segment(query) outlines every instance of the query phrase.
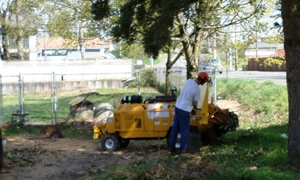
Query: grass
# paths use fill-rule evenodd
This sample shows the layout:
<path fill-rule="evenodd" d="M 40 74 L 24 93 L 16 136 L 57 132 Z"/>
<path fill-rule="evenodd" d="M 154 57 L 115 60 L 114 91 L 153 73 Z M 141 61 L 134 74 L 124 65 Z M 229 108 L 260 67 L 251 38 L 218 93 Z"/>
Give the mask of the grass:
<path fill-rule="evenodd" d="M 288 143 L 287 139 L 280 136 L 288 133 L 287 122 L 288 114 L 287 91 L 286 86 L 277 85 L 271 82 L 259 83 L 252 81 L 246 81 L 235 79 L 218 79 L 218 95 L 226 99 L 238 100 L 245 112 L 238 115 L 242 120 L 239 128 L 234 132 L 228 133 L 220 138 L 217 143 L 207 146 L 202 146 L 199 153 L 193 154 L 192 159 L 181 159 L 166 155 L 162 157 L 140 162 L 134 162 L 131 166 L 127 166 L 123 174 L 122 178 L 126 179 L 205 179 L 209 180 L 216 179 L 241 179 L 245 180 L 268 179 L 300 179 L 299 174 L 299 165 L 293 164 L 287 159 L 287 149 Z M 112 179 L 119 179 L 118 176 Z"/>
<path fill-rule="evenodd" d="M 25 93 L 24 97 L 24 111 L 30 112 L 30 122 L 45 122 L 51 125 L 53 120 L 53 115 L 52 108 L 53 104 L 51 94 L 46 92 L 47 93 Z M 137 88 L 105 88 L 96 90 L 100 94 L 99 96 L 95 95 L 87 98 L 86 99 L 96 105 L 101 103 L 106 102 L 112 105 L 116 108 L 119 104 L 121 100 L 124 96 L 128 96 L 137 95 Z M 57 118 L 60 122 L 67 122 L 71 120 L 79 121 L 84 120 L 80 117 L 71 118 L 69 114 L 70 112 L 70 107 L 69 102 L 79 96 L 83 92 L 77 92 L 77 93 L 65 91 L 58 91 L 57 94 L 58 103 Z M 11 113 L 19 106 L 15 105 L 18 104 L 18 95 L 14 94 L 4 94 L 3 97 L 3 104 L 4 114 L 2 114 L 4 122 L 11 122 Z M 28 134 L 36 134 L 37 132 L 33 126 L 27 126 L 25 127 L 23 123 L 17 123 L 11 126 L 9 131 L 4 131 L 4 135 L 11 135 L 24 133 L 24 129 Z M 141 94 L 145 100 L 147 98 L 154 97 L 162 94 L 151 88 L 141 88 Z M 65 127 L 64 132 L 67 137 L 69 133 L 71 138 L 74 133 L 78 133 L 73 131 L 68 132 L 69 127 Z M 91 132 L 86 136 L 92 137 Z M 41 132 L 40 128 L 38 131 Z"/>
<path fill-rule="evenodd" d="M 239 101 L 242 105 L 244 109 L 253 112 L 252 117 L 250 117 L 245 121 L 241 122 L 240 127 L 243 128 L 251 127 L 254 128 L 263 128 L 267 127 L 271 125 L 282 125 L 287 124 L 288 114 L 288 100 L 287 87 L 282 85 L 277 85 L 272 82 L 257 83 L 253 80 L 246 81 L 237 79 L 234 80 L 230 79 L 220 78 L 217 83 L 218 95 L 223 97 L 223 99 L 234 99 Z"/>
<path fill-rule="evenodd" d="M 51 124 L 54 118 L 54 112 L 52 111 L 53 101 L 50 93 L 24 93 L 24 112 L 30 112 L 30 122 L 46 122 Z M 100 94 L 99 96 L 93 95 L 86 99 L 95 105 L 106 102 L 116 107 L 120 103 L 121 99 L 125 96 L 137 95 L 137 88 L 107 88 L 105 89 L 99 89 L 95 91 Z M 70 111 L 70 107 L 69 102 L 76 98 L 81 94 L 87 92 L 80 92 L 74 93 L 66 91 L 58 91 L 57 94 L 58 107 L 56 116 L 58 121 L 68 121 L 73 118 L 69 115 Z M 3 112 L 5 113 L 0 115 L 0 120 L 4 119 L 4 122 L 8 122 L 11 121 L 11 113 L 17 109 L 19 109 L 18 102 L 19 104 L 19 96 L 15 94 L 5 94 L 3 97 Z M 151 88 L 141 88 L 140 92 L 144 99 L 155 96 L 156 95 L 161 94 Z M 82 120 L 81 117 L 74 117 L 78 120 Z"/>
<path fill-rule="evenodd" d="M 4 129 L 3 130 L 2 134 L 7 137 L 23 134 L 25 132 L 27 134 L 39 134 L 41 133 L 39 128 L 38 128 L 34 126 L 26 126 L 22 123 L 16 123 L 14 124 L 10 124 L 9 126 Z"/>
<path fill-rule="evenodd" d="M 191 179 L 216 180 L 220 179 L 237 180 L 261 180 L 273 179 L 277 180 L 294 179 L 300 179 L 300 167 L 298 162 L 294 163 L 288 160 L 287 155 L 288 139 L 280 135 L 288 133 L 288 110 L 287 91 L 286 86 L 278 85 L 271 82 L 259 83 L 252 81 L 246 81 L 235 79 L 218 79 L 218 96 L 221 96 L 225 99 L 237 100 L 241 104 L 244 111 L 239 115 L 240 121 L 240 126 L 236 131 L 225 134 L 215 143 L 207 146 L 202 146 L 199 152 L 194 154 L 175 157 L 167 153 L 152 157 L 145 157 L 140 160 L 133 161 L 125 166 L 116 164 L 92 171 L 82 179 L 176 179 Z M 136 89 L 98 89 L 99 97 L 91 97 L 88 99 L 94 103 L 108 102 L 116 106 L 120 101 L 123 96 L 136 94 Z M 142 93 L 143 97 L 153 97 L 158 93 L 145 88 Z M 60 107 L 70 101 L 74 97 L 62 96 L 59 100 Z M 4 136 L 9 135 L 18 134 L 20 130 L 17 127 L 10 131 L 4 131 Z M 80 136 L 74 130 L 70 130 L 69 136 Z M 26 131 L 33 133 L 38 132 L 33 127 L 29 127 Z M 92 136 L 92 132 L 83 132 L 87 138 Z M 61 113 L 62 116 L 68 113 L 68 106 Z M 40 118 L 44 116 L 40 114 L 35 116 Z M 38 103 L 35 99 L 31 101 Z M 37 105 L 32 102 L 32 106 Z"/>

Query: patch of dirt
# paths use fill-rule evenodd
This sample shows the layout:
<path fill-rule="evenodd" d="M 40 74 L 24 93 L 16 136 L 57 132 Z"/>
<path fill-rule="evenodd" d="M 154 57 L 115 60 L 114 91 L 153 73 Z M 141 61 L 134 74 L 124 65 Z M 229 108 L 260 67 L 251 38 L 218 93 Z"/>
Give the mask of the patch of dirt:
<path fill-rule="evenodd" d="M 242 121 L 248 119 L 250 117 L 256 117 L 256 115 L 251 111 L 249 111 L 243 107 L 242 106 L 238 101 L 232 100 L 218 100 L 216 104 L 216 105 L 222 109 L 224 109 L 228 108 L 230 110 L 228 111 L 232 111 L 239 116 L 239 121 Z M 243 116 L 240 115 L 243 114 Z"/>
<path fill-rule="evenodd" d="M 141 141 L 132 141 L 129 146 L 125 149 L 113 152 L 103 151 L 100 144 L 100 139 L 95 140 L 91 138 L 91 139 L 64 138 L 50 139 L 43 135 L 29 135 L 25 134 L 11 138 L 4 138 L 7 140 L 7 144 L 4 148 L 4 166 L 0 175 L 0 179 L 11 180 L 31 180 L 35 179 L 44 180 L 51 180 L 55 179 L 72 180 L 80 179 L 86 176 L 89 172 L 96 171 L 112 164 L 120 164 L 125 165 L 132 162 L 143 159 L 168 153 L 164 140 L 152 140 L 146 143 Z"/>
<path fill-rule="evenodd" d="M 103 151 L 100 144 L 100 139 L 95 140 L 91 137 L 90 139 L 82 138 L 64 138 L 52 139 L 46 138 L 46 135 L 33 135 L 21 134 L 21 135 L 8 138 L 2 137 L 7 140 L 7 144 L 4 148 L 4 166 L 0 175 L 0 179 L 7 180 L 31 180 L 35 179 L 42 180 L 52 180 L 56 179 L 71 180 L 78 180 L 84 177 L 90 172 L 94 172 L 112 164 L 126 165 L 133 162 L 151 158 L 164 156 L 168 154 L 165 140 L 133 141 L 132 140 L 127 148 L 112 152 Z M 236 101 L 221 100 L 217 101 L 217 105 L 222 108 L 228 108 L 238 114 L 241 110 L 241 105 Z"/>
<path fill-rule="evenodd" d="M 228 100 L 218 100 L 216 103 L 216 105 L 223 109 L 228 108 L 229 108 L 230 111 L 239 112 L 241 111 L 241 105 L 238 101 Z"/>

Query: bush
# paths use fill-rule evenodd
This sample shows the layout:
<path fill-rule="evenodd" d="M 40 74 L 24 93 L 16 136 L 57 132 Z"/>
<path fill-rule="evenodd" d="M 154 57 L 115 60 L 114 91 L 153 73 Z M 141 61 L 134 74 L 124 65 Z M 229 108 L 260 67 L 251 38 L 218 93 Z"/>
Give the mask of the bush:
<path fill-rule="evenodd" d="M 142 69 L 140 70 L 135 72 L 136 78 L 135 76 L 135 80 L 128 85 L 129 88 L 134 88 L 138 86 L 139 85 L 141 87 L 154 87 L 156 86 L 154 74 L 154 69 Z"/>

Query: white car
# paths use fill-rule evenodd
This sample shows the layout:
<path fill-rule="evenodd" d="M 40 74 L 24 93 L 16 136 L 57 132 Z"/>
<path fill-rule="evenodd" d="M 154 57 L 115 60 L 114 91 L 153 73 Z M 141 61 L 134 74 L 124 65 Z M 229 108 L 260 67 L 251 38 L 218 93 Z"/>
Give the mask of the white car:
<path fill-rule="evenodd" d="M 200 62 L 199 66 L 199 70 L 210 71 L 208 72 L 214 71 L 219 72 L 221 75 L 223 71 L 223 69 L 222 65 L 220 61 L 216 59 L 211 59 L 204 61 Z"/>

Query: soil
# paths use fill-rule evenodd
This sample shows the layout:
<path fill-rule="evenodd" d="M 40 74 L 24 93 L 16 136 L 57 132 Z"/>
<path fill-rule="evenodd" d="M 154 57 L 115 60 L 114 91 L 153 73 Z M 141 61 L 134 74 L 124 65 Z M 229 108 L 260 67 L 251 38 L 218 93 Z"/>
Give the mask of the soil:
<path fill-rule="evenodd" d="M 21 134 L 21 135 L 6 138 L 7 144 L 4 148 L 4 166 L 0 175 L 0 180 L 31 180 L 35 179 L 42 180 L 53 180 L 57 179 L 70 180 L 75 180 L 84 178 L 89 172 L 96 171 L 112 164 L 126 165 L 135 161 L 144 159 L 148 159 L 156 156 L 160 156 L 167 153 L 167 148 L 164 140 L 136 141 L 131 141 L 130 145 L 127 148 L 112 152 L 103 151 L 100 144 L 100 139 L 86 138 L 63 138 L 51 139 L 42 134 L 36 135 Z M 229 108 L 237 114 L 241 111 L 240 105 L 235 101 L 219 100 L 217 104 L 222 108 Z"/>

